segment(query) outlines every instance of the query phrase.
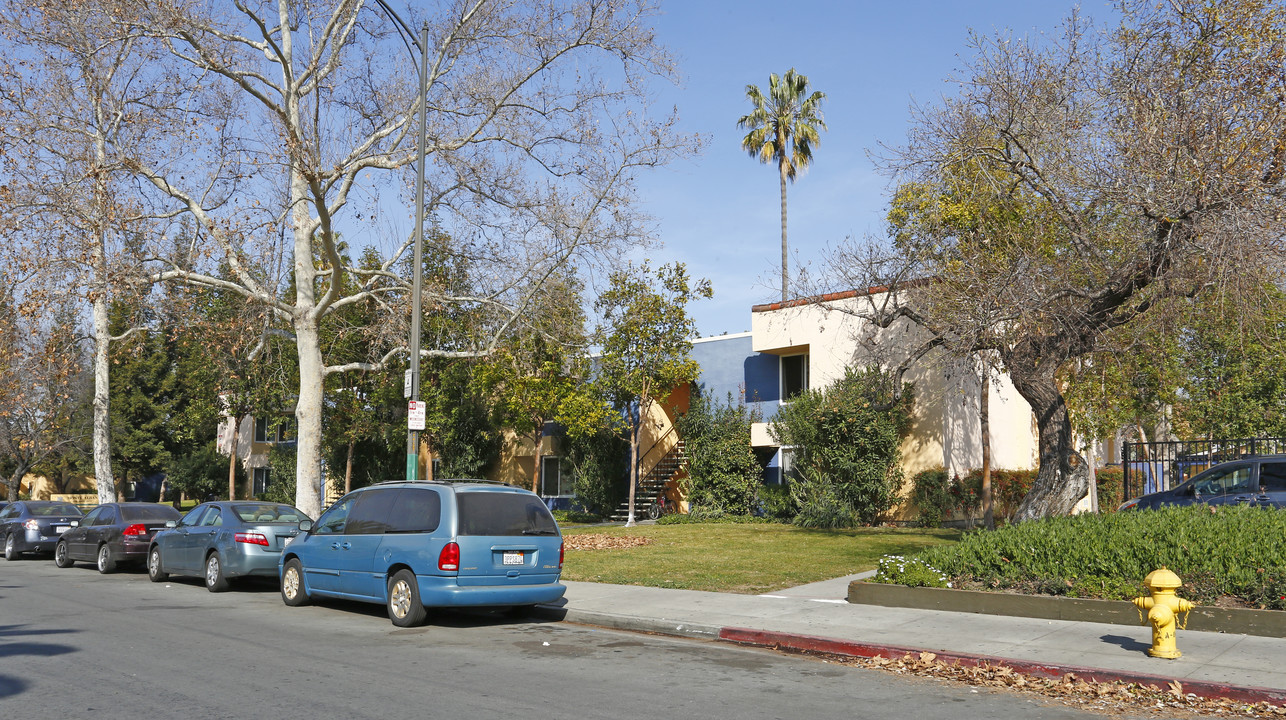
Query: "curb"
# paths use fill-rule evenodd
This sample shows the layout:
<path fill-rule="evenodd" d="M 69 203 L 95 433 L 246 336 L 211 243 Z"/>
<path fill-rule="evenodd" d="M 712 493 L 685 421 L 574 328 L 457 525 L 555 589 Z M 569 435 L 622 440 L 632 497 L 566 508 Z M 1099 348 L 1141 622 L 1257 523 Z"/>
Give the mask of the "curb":
<path fill-rule="evenodd" d="M 1264 703 L 1286 706 L 1286 690 L 1186 679 L 1167 676 L 1007 658 L 914 647 L 840 640 L 816 636 L 734 627 L 723 627 L 665 619 L 656 619 L 589 611 L 582 611 L 549 605 L 539 605 L 531 610 L 530 615 L 549 620 L 692 639 L 716 640 L 739 645 L 812 654 L 826 654 L 865 658 L 882 657 L 894 659 L 927 652 L 946 662 L 972 667 L 985 665 L 1006 666 L 1025 675 L 1058 679 L 1071 672 L 1084 679 L 1105 683 L 1116 682 L 1141 684 L 1166 691 L 1171 681 L 1180 682 L 1185 691 L 1208 699 L 1224 699 L 1251 704 Z"/>
<path fill-rule="evenodd" d="M 874 657 L 898 658 L 930 651 L 939 659 L 969 667 L 984 665 L 1004 665 L 1023 674 L 1057 679 L 1069 673 L 1098 682 L 1117 682 L 1149 685 L 1164 691 L 1171 681 L 1180 682 L 1184 690 L 1205 698 L 1233 700 L 1252 704 L 1264 702 L 1280 706 L 1286 702 L 1286 690 L 1184 679 L 1151 674 L 1109 670 L 1072 665 L 1048 664 L 1031 661 L 939 650 L 837 640 L 820 637 L 732 627 L 720 629 L 719 639 L 737 644 L 810 653 L 823 653 L 867 658 Z"/>

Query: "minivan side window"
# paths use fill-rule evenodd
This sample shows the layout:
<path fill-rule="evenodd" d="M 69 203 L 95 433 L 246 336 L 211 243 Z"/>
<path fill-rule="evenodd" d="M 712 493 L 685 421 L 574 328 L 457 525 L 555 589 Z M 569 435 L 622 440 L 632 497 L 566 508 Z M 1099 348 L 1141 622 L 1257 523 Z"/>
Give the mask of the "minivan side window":
<path fill-rule="evenodd" d="M 395 501 L 395 493 L 390 489 L 377 489 L 364 492 L 358 495 L 349 514 L 344 534 L 383 534 L 387 529 L 387 520 Z"/>
<path fill-rule="evenodd" d="M 1260 492 L 1281 492 L 1286 491 L 1286 463 L 1277 462 L 1261 463 L 1259 474 Z"/>
<path fill-rule="evenodd" d="M 461 535 L 503 536 L 534 535 L 558 535 L 557 526 L 547 507 L 538 497 L 529 494 L 490 492 L 460 492 L 456 495 L 459 512 L 457 532 Z"/>
<path fill-rule="evenodd" d="M 402 488 L 396 491 L 397 499 L 388 517 L 388 533 L 426 533 L 436 531 L 440 523 L 441 513 L 441 498 L 438 492 L 431 489 Z"/>
<path fill-rule="evenodd" d="M 320 517 L 313 534 L 339 534 L 344 532 L 349 511 L 356 497 L 350 496 L 343 499 Z"/>

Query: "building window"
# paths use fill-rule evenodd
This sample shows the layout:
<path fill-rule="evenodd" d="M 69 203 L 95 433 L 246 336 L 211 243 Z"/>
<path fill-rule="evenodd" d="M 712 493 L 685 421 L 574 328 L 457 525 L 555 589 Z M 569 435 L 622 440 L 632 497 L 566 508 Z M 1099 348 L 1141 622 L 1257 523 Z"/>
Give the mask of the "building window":
<path fill-rule="evenodd" d="M 573 483 L 571 473 L 563 474 L 562 469 L 561 457 L 555 456 L 543 456 L 541 460 L 541 490 L 539 494 L 543 497 L 552 497 L 569 496 L 573 494 L 572 487 Z"/>
<path fill-rule="evenodd" d="M 293 441 L 295 437 L 293 418 L 280 417 L 272 418 L 256 418 L 254 441 L 260 443 L 288 443 Z"/>
<path fill-rule="evenodd" d="M 782 356 L 780 360 L 781 372 L 781 396 L 783 401 L 788 401 L 808 389 L 809 385 L 808 371 L 809 361 L 809 354 Z"/>
<path fill-rule="evenodd" d="M 253 468 L 253 482 L 252 495 L 257 497 L 263 495 L 266 491 L 269 479 L 269 468 Z"/>

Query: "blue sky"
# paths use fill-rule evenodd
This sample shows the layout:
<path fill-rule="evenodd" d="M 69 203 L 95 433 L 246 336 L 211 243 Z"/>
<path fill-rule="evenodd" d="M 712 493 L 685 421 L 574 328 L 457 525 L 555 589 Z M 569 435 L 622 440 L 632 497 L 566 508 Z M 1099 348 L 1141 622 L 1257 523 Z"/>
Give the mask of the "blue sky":
<path fill-rule="evenodd" d="M 931 103 L 952 89 L 945 80 L 961 67 L 970 28 L 985 34 L 1008 28 L 1016 35 L 1057 34 L 1073 4 L 1054 0 L 905 0 L 890 2 L 799 0 L 792 2 L 682 0 L 668 3 L 655 25 L 660 39 L 675 54 L 684 80 L 682 87 L 659 87 L 658 108 L 678 107 L 682 131 L 702 134 L 708 143 L 702 155 L 642 177 L 639 193 L 643 208 L 656 219 L 662 247 L 647 253 L 655 264 L 684 261 L 692 275 L 711 279 L 716 296 L 690 307 L 702 337 L 749 330 L 751 305 L 780 299 L 780 228 L 778 179 L 775 168 L 760 164 L 741 151 L 736 119 L 750 110 L 743 91 L 747 83 L 767 87 L 769 74 L 794 68 L 828 96 L 823 108 L 828 129 L 815 151 L 813 167 L 788 188 L 788 235 L 793 273 L 799 263 L 816 265 L 826 248 L 850 236 L 883 235 L 888 182 L 867 155 L 883 144 L 899 145 L 905 138 L 912 101 Z M 1111 11 L 1103 0 L 1082 3 L 1082 14 L 1102 23 Z"/>

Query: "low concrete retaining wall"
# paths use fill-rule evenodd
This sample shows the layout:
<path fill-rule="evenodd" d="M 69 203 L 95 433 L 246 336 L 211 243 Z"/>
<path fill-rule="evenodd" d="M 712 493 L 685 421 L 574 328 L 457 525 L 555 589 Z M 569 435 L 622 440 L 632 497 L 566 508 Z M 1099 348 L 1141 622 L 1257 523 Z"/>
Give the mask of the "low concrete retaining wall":
<path fill-rule="evenodd" d="M 1130 602 L 1026 595 L 934 588 L 918 588 L 854 580 L 849 586 L 848 599 L 850 603 L 1036 618 L 1132 625 L 1142 625 L 1138 609 Z M 1189 614 L 1186 630 L 1220 632 L 1270 637 L 1286 637 L 1286 611 L 1233 609 L 1198 606 Z"/>

